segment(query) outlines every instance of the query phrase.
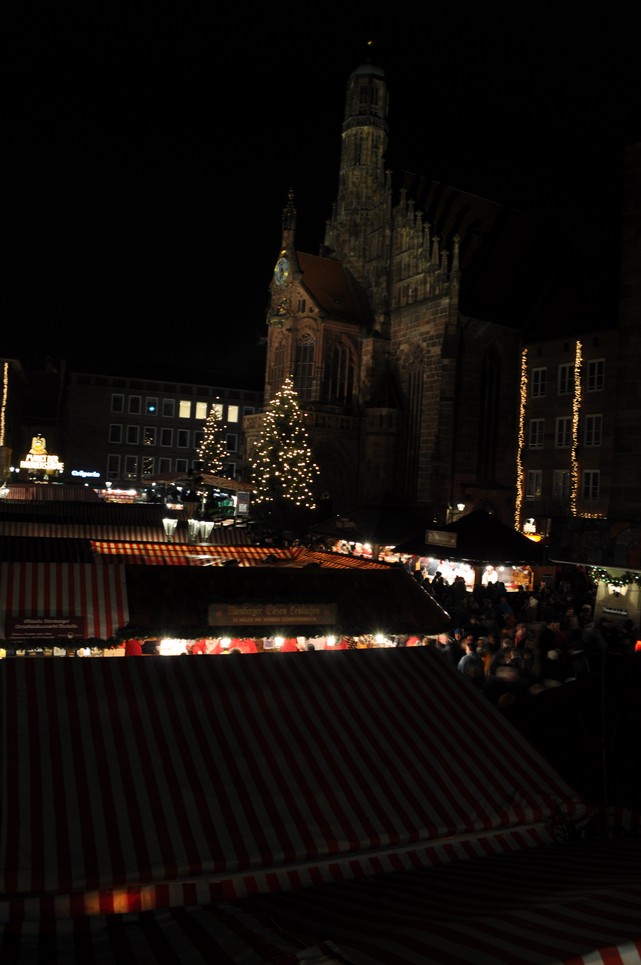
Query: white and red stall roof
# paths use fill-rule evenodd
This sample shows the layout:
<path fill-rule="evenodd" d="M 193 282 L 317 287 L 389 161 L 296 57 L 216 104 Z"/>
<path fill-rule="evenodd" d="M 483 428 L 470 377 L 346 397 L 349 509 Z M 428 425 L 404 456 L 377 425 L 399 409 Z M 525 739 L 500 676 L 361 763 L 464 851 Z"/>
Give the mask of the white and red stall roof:
<path fill-rule="evenodd" d="M 22 659 L 1 662 L 2 752 L 0 800 L 0 959 L 23 964 L 20 955 L 50 940 L 64 952 L 85 947 L 85 961 L 303 962 L 324 960 L 369 965 L 380 963 L 633 962 L 641 947 L 641 870 L 639 841 L 599 841 L 590 849 L 578 838 L 597 810 L 569 786 L 469 682 L 429 648 L 270 655 L 264 658 L 87 660 Z"/>

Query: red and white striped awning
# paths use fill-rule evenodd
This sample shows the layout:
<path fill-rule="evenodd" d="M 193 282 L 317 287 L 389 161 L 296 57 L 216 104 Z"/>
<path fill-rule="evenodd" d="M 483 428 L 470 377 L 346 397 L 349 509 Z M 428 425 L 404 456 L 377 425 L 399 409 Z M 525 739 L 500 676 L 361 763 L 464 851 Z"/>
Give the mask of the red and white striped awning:
<path fill-rule="evenodd" d="M 552 844 L 594 810 L 504 721 L 489 702 L 429 648 L 306 653 L 207 658 L 53 659 L 16 658 L 0 662 L 3 726 L 0 812 L 0 920 L 69 918 L 234 900 L 250 895 L 290 891 L 363 876 L 419 869 Z"/>
<path fill-rule="evenodd" d="M 9 618 L 58 618 L 68 616 L 81 616 L 84 620 L 84 636 L 88 638 L 108 639 L 129 621 L 129 616 L 124 565 L 114 565 L 71 563 L 19 563 L 0 563 L 0 615 L 2 636 L 6 638 Z"/>
<path fill-rule="evenodd" d="M 297 551 L 288 549 L 270 549 L 248 546 L 218 546 L 204 545 L 106 540 L 93 540 L 90 545 L 97 558 L 103 558 L 107 561 L 116 557 L 120 562 L 159 565 L 188 565 L 195 566 L 212 565 L 233 558 L 237 559 L 240 566 L 251 566 L 263 560 L 270 554 L 280 560 L 294 560 Z"/>
<path fill-rule="evenodd" d="M 552 845 L 509 854 L 496 854 L 435 869 L 420 869 L 318 886 L 305 891 L 276 895 L 260 895 L 239 903 L 239 908 L 264 921 L 273 922 L 273 943 L 281 939 L 280 962 L 288 961 L 285 936 L 296 935 L 301 945 L 292 961 L 340 965 L 527 965 L 636 965 L 641 962 L 641 839 L 640 838 L 588 840 Z"/>
<path fill-rule="evenodd" d="M 289 565 L 299 567 L 315 563 L 326 568 L 387 569 L 389 564 L 376 562 L 334 553 L 310 550 L 305 547 L 277 548 L 231 545 L 184 544 L 109 540 L 91 540 L 91 548 L 96 557 L 107 561 L 115 558 L 120 562 L 156 565 L 180 565 L 203 566 L 221 564 L 230 559 L 236 559 L 239 565 L 245 567 L 263 564 L 267 562 L 277 565 Z"/>
<path fill-rule="evenodd" d="M 33 521 L 0 521 L 0 536 L 23 537 L 100 539 L 111 540 L 165 541 L 166 537 L 163 530 L 150 526 L 108 525 L 88 523 L 57 523 Z M 178 542 L 183 535 L 181 531 L 177 531 Z M 187 542 L 187 535 L 185 531 L 184 538 Z"/>

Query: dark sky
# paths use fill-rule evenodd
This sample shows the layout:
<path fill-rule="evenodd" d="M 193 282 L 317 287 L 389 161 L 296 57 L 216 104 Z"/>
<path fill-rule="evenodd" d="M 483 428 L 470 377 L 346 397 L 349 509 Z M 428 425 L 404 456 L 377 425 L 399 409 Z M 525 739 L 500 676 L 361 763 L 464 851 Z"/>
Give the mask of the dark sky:
<path fill-rule="evenodd" d="M 631 30 L 554 15 L 554 23 L 507 22 L 497 14 L 414 11 L 415 5 L 393 4 L 386 16 L 345 14 L 345 5 L 261 6 L 257 15 L 238 5 L 221 15 L 221 5 L 156 3 L 97 14 L 93 5 L 52 5 L 38 14 L 17 3 L 2 18 L 3 235 L 6 251 L 1 264 L 2 354 L 39 367 L 48 354 L 76 369 L 114 373 L 142 366 L 149 375 L 172 364 L 260 379 L 268 286 L 280 239 L 280 217 L 290 186 L 294 190 L 300 249 L 317 252 L 336 192 L 345 85 L 350 72 L 366 58 L 366 39 L 374 38 L 372 59 L 385 70 L 391 97 L 389 167 L 408 170 L 578 226 L 577 239 L 605 232 L 618 199 L 618 170 L 623 142 L 638 133 L 641 85 Z"/>

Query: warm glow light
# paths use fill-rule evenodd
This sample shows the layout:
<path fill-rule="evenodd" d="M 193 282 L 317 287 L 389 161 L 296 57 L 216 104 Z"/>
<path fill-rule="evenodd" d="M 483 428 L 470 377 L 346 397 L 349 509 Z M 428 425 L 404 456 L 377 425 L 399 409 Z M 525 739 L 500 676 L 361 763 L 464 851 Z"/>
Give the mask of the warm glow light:
<path fill-rule="evenodd" d="M 197 452 L 198 458 L 202 465 L 202 471 L 214 475 L 222 475 L 228 454 L 226 438 L 222 419 L 223 411 L 221 403 L 218 401 L 212 404 L 204 426 L 203 438 Z"/>
<path fill-rule="evenodd" d="M 327 636 L 326 640 L 327 646 L 335 646 L 336 642 L 336 638 L 337 637 L 329 635 L 331 636 Z"/>
<path fill-rule="evenodd" d="M 229 649 L 231 645 L 231 638 L 227 637 L 223 637 L 220 641 L 222 649 Z"/>
<path fill-rule="evenodd" d="M 518 428 L 516 466 L 516 490 L 514 520 L 514 528 L 518 530 L 521 528 L 521 515 L 523 500 L 524 479 L 523 460 L 525 415 L 527 400 L 527 349 L 523 349 L 521 356 L 520 397 Z"/>
<path fill-rule="evenodd" d="M 274 637 L 274 644 L 278 647 L 282 647 L 285 641 L 285 638 L 281 636 L 278 636 Z"/>
<path fill-rule="evenodd" d="M 2 393 L 2 397 L 0 405 L 0 446 L 4 446 L 5 442 L 5 430 L 6 410 L 8 394 L 9 368 L 8 362 L 5 361 L 3 367 Z"/>
<path fill-rule="evenodd" d="M 572 440 L 570 458 L 571 473 L 570 510 L 572 516 L 577 516 L 577 499 L 579 487 L 579 467 L 578 458 L 579 436 L 579 424 L 582 395 L 581 381 L 582 369 L 582 343 L 577 340 L 575 352 L 574 381 L 574 391 L 572 409 Z"/>
<path fill-rule="evenodd" d="M 162 655 L 172 656 L 187 653 L 186 642 L 184 639 L 167 638 L 161 638 L 159 645 L 159 654 Z"/>
<path fill-rule="evenodd" d="M 262 429 L 250 460 L 255 504 L 272 505 L 282 500 L 311 510 L 315 508 L 313 485 L 319 475 L 319 467 L 312 461 L 307 432 L 304 425 L 305 416 L 300 407 L 292 376 L 288 376 L 279 392 L 272 398 L 264 413 Z"/>

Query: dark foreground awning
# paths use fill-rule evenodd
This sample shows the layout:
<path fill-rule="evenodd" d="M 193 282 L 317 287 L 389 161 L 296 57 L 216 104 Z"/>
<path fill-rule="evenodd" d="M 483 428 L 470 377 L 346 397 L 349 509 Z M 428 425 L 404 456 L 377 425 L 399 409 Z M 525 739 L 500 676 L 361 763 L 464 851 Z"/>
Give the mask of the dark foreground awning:
<path fill-rule="evenodd" d="M 393 634 L 410 633 L 424 635 L 440 632 L 450 626 L 451 618 L 426 591 L 400 566 L 334 568 L 317 564 L 309 567 L 157 567 L 127 566 L 127 584 L 131 625 L 154 633 L 202 630 L 211 625 L 234 632 L 236 636 L 269 636 L 287 631 L 286 636 L 342 633 L 356 635 L 378 632 Z M 225 609 L 236 614 L 227 622 L 219 617 Z M 279 625 L 279 614 L 287 621 Z"/>
<path fill-rule="evenodd" d="M 641 957 L 641 842 L 638 818 L 629 837 L 582 836 L 599 812 L 576 793 L 467 680 L 429 647 L 206 658 L 18 659 L 0 661 L 1 757 L 0 790 L 0 962 L 22 965 L 54 961 L 100 965 L 301 965 L 304 961 L 330 965 L 464 965 L 633 963 Z"/>

